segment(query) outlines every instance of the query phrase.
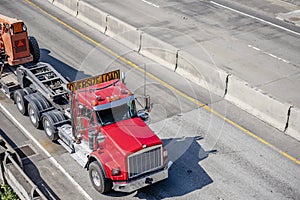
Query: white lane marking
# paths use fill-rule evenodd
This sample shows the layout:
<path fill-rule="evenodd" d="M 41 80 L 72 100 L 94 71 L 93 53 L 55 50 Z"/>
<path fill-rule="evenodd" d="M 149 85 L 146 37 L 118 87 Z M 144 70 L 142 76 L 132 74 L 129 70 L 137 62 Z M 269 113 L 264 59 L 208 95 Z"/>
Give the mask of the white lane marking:
<path fill-rule="evenodd" d="M 146 3 L 154 7 L 159 8 L 159 5 L 157 5 L 153 3 L 146 0 L 142 0 L 142 2 Z"/>
<path fill-rule="evenodd" d="M 272 57 L 288 64 L 290 64 L 290 62 L 273 54 L 262 50 L 254 46 L 250 45 L 247 46 L 257 51 L 262 52 L 262 53 Z"/>
<path fill-rule="evenodd" d="M 284 27 L 273 23 L 257 17 L 253 16 L 237 10 L 221 4 L 217 3 L 213 1 L 210 1 L 211 3 L 224 8 L 240 14 L 257 20 L 265 23 L 280 29 L 294 34 L 300 36 L 300 33 L 297 32 Z"/>
<path fill-rule="evenodd" d="M 93 200 L 85 191 L 68 173 L 54 158 L 31 134 L 27 131 L 23 125 L 19 123 L 5 107 L 0 103 L 0 107 L 7 115 L 29 138 L 43 151 L 53 164 L 56 167 L 68 178 L 70 182 L 74 184 L 76 188 L 85 198 L 89 200 Z"/>

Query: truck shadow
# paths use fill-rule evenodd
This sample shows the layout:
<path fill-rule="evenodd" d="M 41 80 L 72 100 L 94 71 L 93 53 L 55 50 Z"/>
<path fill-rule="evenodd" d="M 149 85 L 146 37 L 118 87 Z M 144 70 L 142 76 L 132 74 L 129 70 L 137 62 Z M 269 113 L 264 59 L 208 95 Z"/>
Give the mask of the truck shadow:
<path fill-rule="evenodd" d="M 199 162 L 205 159 L 212 153 L 216 153 L 216 150 L 206 151 L 202 148 L 197 141 L 203 138 L 197 137 L 184 137 L 186 138 L 164 139 L 163 138 L 163 142 L 169 154 L 169 160 L 174 162 L 169 172 L 169 178 L 166 180 L 158 183 L 149 187 L 144 188 L 137 192 L 136 197 L 143 199 L 150 196 L 156 198 L 154 199 L 159 199 L 175 197 L 179 197 L 192 192 L 200 189 L 212 183 L 213 181 L 203 168 L 200 166 Z"/>
<path fill-rule="evenodd" d="M 26 156 L 23 152 L 19 150 L 17 145 L 11 140 L 7 134 L 0 129 L 0 134 L 9 145 L 13 148 L 14 148 L 21 158 L 22 160 L 23 169 L 25 173 L 31 180 L 40 190 L 45 196 L 47 199 L 52 200 L 60 200 L 60 199 L 55 193 L 47 184 L 43 179 L 40 174 L 38 169 L 34 164 L 29 158 L 26 158 Z"/>
<path fill-rule="evenodd" d="M 48 63 L 51 65 L 60 73 L 65 77 L 66 77 L 71 81 L 83 79 L 89 77 L 91 76 L 86 74 L 82 71 L 79 71 L 75 68 L 66 64 L 61 61 L 50 55 L 51 51 L 50 51 L 47 49 L 40 49 L 41 56 L 40 61 L 43 62 Z"/>
<path fill-rule="evenodd" d="M 207 158 L 211 153 L 217 153 L 217 150 L 206 151 L 202 148 L 198 142 L 198 140 L 203 139 L 200 137 L 184 137 L 186 138 L 163 139 L 164 146 L 168 151 L 169 156 L 169 160 L 173 161 L 173 164 L 169 172 L 169 179 L 162 181 L 141 189 L 136 192 L 133 196 L 142 199 L 162 199 L 166 198 L 179 197 L 200 189 L 214 182 L 212 179 L 200 165 L 199 162 Z M 122 193 L 112 192 L 108 194 L 108 196 L 119 197 L 125 197 L 129 194 Z"/>

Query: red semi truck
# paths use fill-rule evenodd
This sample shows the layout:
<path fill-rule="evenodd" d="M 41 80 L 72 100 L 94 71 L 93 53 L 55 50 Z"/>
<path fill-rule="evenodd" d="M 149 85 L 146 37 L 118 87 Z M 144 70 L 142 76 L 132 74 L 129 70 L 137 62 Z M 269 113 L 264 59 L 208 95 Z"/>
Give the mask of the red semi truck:
<path fill-rule="evenodd" d="M 140 188 L 167 178 L 168 176 L 168 170 L 172 163 L 168 161 L 168 154 L 157 135 L 150 129 L 144 121 L 147 117 L 146 111 L 150 106 L 150 97 L 145 97 L 145 109 L 137 111 L 136 100 L 134 96 L 120 79 L 120 71 L 116 70 L 111 72 L 72 83 L 67 84 L 70 96 L 72 108 L 72 125 L 64 125 L 58 132 L 62 139 L 66 135 L 70 135 L 72 129 L 72 134 L 80 145 L 75 143 L 74 148 L 76 152 L 76 145 L 80 146 L 83 143 L 90 151 L 88 155 L 88 160 L 85 167 L 89 168 L 89 175 L 95 189 L 102 193 L 113 189 L 117 191 L 131 192 Z"/>
<path fill-rule="evenodd" d="M 28 66 L 4 67 L 3 76 L 0 80 L 0 86 L 7 95 L 15 100 L 18 110 L 24 115 L 29 115 L 29 119 L 36 128 L 43 128 L 46 134 L 51 140 L 60 142 L 82 166 L 88 170 L 92 184 L 97 191 L 104 193 L 112 190 L 126 192 L 130 192 L 168 178 L 168 171 L 172 164 L 168 159 L 168 154 L 161 141 L 155 133 L 144 123 L 148 116 L 147 111 L 150 105 L 150 97 L 145 97 L 145 103 L 138 102 L 134 95 L 124 84 L 119 70 L 113 71 L 86 79 L 73 82 L 69 82 L 62 76 L 49 64 L 40 62 Z M 144 104 L 143 109 L 137 110 L 138 105 Z"/>

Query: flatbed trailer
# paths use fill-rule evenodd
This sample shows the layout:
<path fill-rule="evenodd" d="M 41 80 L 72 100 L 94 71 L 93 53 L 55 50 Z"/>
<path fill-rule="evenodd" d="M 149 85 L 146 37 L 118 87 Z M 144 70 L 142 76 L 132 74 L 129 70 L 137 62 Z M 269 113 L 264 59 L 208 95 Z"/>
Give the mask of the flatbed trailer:
<path fill-rule="evenodd" d="M 20 87 L 18 83 L 16 72 L 16 68 L 19 66 L 15 66 L 7 67 L 2 64 L 0 76 L 0 85 L 1 89 L 3 92 L 5 94 L 10 98 L 12 99 L 13 98 L 13 94 L 15 90 L 20 89 Z"/>
<path fill-rule="evenodd" d="M 0 85 L 2 90 L 9 98 L 13 98 L 13 93 L 18 89 L 29 87 L 41 93 L 45 97 L 46 97 L 48 101 L 52 101 L 58 109 L 63 109 L 61 106 L 64 100 L 69 100 L 63 96 L 68 93 L 63 89 L 63 85 L 65 85 L 69 82 L 55 70 L 51 65 L 47 63 L 39 62 L 39 63 L 31 65 L 8 66 L 2 67 L 4 68 L 0 77 Z"/>
<path fill-rule="evenodd" d="M 18 109 L 23 115 L 29 115 L 32 124 L 37 128 L 39 128 L 43 126 L 42 118 L 46 118 L 52 123 L 48 124 L 49 128 L 55 129 L 60 125 L 67 123 L 70 124 L 71 112 L 70 114 L 69 95 L 65 87 L 69 82 L 48 63 L 39 62 L 39 63 L 28 65 L 30 64 L 15 66 L 4 66 L 0 79 L 0 85 L 1 89 L 6 95 L 8 97 L 15 101 Z M 48 136 L 53 141 L 58 139 L 58 134 Z"/>

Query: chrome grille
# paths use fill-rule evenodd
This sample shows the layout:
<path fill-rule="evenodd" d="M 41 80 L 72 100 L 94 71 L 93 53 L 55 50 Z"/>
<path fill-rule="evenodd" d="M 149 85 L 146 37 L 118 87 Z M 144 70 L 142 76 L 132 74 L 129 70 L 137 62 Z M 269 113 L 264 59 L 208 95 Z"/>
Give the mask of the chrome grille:
<path fill-rule="evenodd" d="M 128 172 L 129 178 L 135 177 L 144 173 L 152 171 L 161 167 L 162 167 L 163 163 L 162 156 L 162 146 L 161 145 L 147 148 L 135 153 L 128 156 Z"/>

